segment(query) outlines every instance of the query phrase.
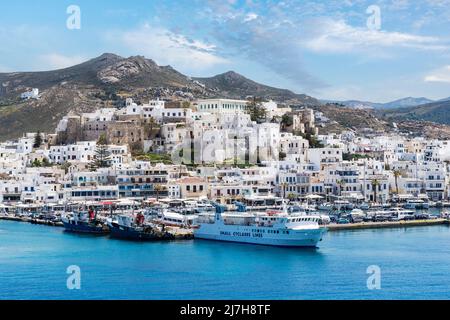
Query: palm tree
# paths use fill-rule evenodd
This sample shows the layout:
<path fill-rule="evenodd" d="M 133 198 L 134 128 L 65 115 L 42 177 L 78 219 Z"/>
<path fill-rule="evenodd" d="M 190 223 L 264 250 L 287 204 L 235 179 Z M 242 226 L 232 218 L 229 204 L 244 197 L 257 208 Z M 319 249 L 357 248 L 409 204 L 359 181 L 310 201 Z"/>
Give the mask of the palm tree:
<path fill-rule="evenodd" d="M 295 194 L 291 193 L 289 193 L 287 197 L 290 201 L 292 201 L 296 199 L 297 198 Z"/>
<path fill-rule="evenodd" d="M 377 200 L 377 189 L 380 185 L 380 181 L 379 183 L 378 179 L 373 179 L 371 183 L 372 185 L 374 196 L 374 201 L 376 204 Z"/>
<path fill-rule="evenodd" d="M 339 180 L 336 182 L 339 187 L 339 193 L 341 197 L 342 195 L 342 191 L 346 184 L 347 183 L 343 180 Z"/>
<path fill-rule="evenodd" d="M 398 170 L 394 170 L 393 172 L 395 180 L 396 191 L 397 195 L 399 194 L 398 179 L 401 175 L 401 172 Z"/>
<path fill-rule="evenodd" d="M 160 192 L 165 190 L 165 187 L 161 185 L 157 184 L 159 185 L 155 185 L 154 188 L 155 192 L 156 190 L 156 194 L 157 200 L 159 200 L 159 196 Z"/>
<path fill-rule="evenodd" d="M 151 139 L 153 138 L 153 133 L 154 129 L 157 125 L 157 123 L 153 117 L 150 117 L 148 120 L 148 138 Z"/>
<path fill-rule="evenodd" d="M 289 185 L 285 182 L 284 182 L 282 183 L 281 184 L 281 185 L 283 189 L 283 198 L 286 198 L 286 187 Z"/>

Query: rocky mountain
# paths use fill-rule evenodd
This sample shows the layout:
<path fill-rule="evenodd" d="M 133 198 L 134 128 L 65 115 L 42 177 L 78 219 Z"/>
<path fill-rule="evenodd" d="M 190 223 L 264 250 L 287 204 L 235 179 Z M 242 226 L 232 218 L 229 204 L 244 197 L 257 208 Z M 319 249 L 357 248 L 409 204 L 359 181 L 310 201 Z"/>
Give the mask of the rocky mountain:
<path fill-rule="evenodd" d="M 257 95 L 263 98 L 303 105 L 320 104 L 317 100 L 305 95 L 296 94 L 288 90 L 274 88 L 257 83 L 234 72 L 230 72 L 210 78 L 192 78 L 181 73 L 169 66 L 159 66 L 152 60 L 139 56 L 124 58 L 113 54 L 107 53 L 84 63 L 60 70 L 37 72 L 0 73 L 0 140 L 15 138 L 26 132 L 40 131 L 52 133 L 58 121 L 65 115 L 70 113 L 77 114 L 83 112 L 88 112 L 102 107 L 121 106 L 125 98 L 130 97 L 141 103 L 154 98 L 191 100 L 197 98 L 244 98 L 250 95 Z M 40 99 L 20 100 L 20 94 L 33 88 L 38 88 L 40 92 Z"/>
<path fill-rule="evenodd" d="M 257 83 L 233 71 L 231 71 L 209 78 L 195 78 L 193 79 L 218 92 L 223 96 L 239 99 L 244 99 L 248 96 L 255 95 L 281 102 L 289 102 L 294 104 L 313 105 L 320 105 L 321 103 L 316 99 L 303 94 L 297 94 L 285 89 L 281 89 L 268 86 Z"/>

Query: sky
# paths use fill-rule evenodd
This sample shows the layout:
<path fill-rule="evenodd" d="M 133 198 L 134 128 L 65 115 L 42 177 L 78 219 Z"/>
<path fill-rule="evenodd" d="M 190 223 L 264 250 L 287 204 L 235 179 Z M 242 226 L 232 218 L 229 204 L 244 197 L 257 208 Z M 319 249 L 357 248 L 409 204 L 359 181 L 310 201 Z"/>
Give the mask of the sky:
<path fill-rule="evenodd" d="M 73 65 L 108 52 L 126 57 L 140 55 L 150 58 L 160 65 L 170 65 L 186 75 L 206 77 L 233 70 L 258 82 L 323 99 L 386 102 L 410 96 L 437 99 L 450 97 L 450 0 L 382 0 L 378 1 L 348 0 L 310 1 L 294 0 L 135 0 L 131 1 L 105 0 L 47 0 L 33 1 L 15 0 L 2 3 L 0 9 L 0 72 L 33 71 L 56 69 Z"/>

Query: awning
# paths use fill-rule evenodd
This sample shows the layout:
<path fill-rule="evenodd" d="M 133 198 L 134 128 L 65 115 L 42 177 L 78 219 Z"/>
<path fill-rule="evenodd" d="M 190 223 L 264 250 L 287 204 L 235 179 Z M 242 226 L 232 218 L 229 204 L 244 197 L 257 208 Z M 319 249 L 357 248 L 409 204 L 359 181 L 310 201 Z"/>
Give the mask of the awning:
<path fill-rule="evenodd" d="M 310 200 L 317 199 L 323 199 L 323 197 L 319 195 L 311 194 L 306 196 L 305 195 L 305 199 L 312 199 Z"/>

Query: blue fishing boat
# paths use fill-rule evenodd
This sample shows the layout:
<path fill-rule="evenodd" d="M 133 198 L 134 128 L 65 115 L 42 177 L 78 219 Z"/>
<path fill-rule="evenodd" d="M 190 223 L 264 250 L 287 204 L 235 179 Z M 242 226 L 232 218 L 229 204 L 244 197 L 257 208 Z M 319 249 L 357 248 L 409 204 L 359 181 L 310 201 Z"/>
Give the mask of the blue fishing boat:
<path fill-rule="evenodd" d="M 174 236 L 168 232 L 165 231 L 164 226 L 160 226 L 153 224 L 145 222 L 145 217 L 141 214 L 135 215 L 119 215 L 116 220 L 108 220 L 108 226 L 110 230 L 111 237 L 129 240 L 140 241 L 173 240 Z"/>
<path fill-rule="evenodd" d="M 79 212 L 75 212 L 70 215 L 63 217 L 62 220 L 66 232 L 82 233 L 89 234 L 104 235 L 109 233 L 109 229 L 107 225 L 98 220 L 93 212 L 86 212 L 83 211 Z"/>

